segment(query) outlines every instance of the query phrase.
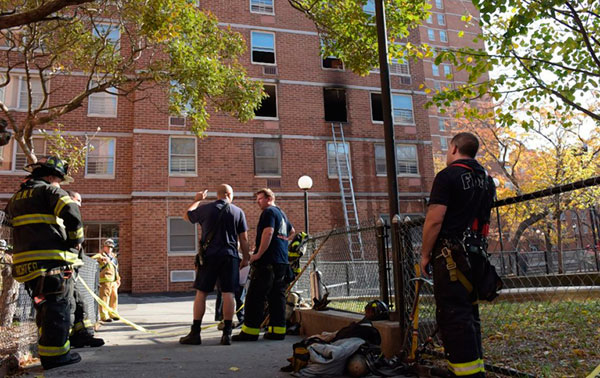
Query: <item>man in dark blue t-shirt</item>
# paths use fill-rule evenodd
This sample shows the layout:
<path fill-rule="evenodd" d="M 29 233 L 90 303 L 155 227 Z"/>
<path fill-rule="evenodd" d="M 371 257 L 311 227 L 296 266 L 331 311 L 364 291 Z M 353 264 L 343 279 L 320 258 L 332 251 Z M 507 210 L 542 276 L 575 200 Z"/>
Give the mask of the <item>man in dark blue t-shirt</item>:
<path fill-rule="evenodd" d="M 275 205 L 275 194 L 269 189 L 262 189 L 256 193 L 257 203 L 262 211 L 257 228 L 256 241 L 256 247 L 254 253 L 250 258 L 253 270 L 245 302 L 245 320 L 240 334 L 233 337 L 233 341 L 257 341 L 264 315 L 264 301 L 268 301 L 270 316 L 268 331 L 263 338 L 274 340 L 284 340 L 286 332 L 285 309 L 286 301 L 285 294 L 287 283 L 286 279 L 289 268 L 288 261 L 288 241 L 293 237 L 294 229 L 284 212 Z"/>
<path fill-rule="evenodd" d="M 208 243 L 202 264 L 197 269 L 196 279 L 194 285 L 196 292 L 193 310 L 193 323 L 190 333 L 180 339 L 180 343 L 196 345 L 201 344 L 200 332 L 202 319 L 205 312 L 206 297 L 214 288 L 218 282 L 223 298 L 223 310 L 224 326 L 221 344 L 230 346 L 231 342 L 232 319 L 235 311 L 234 291 L 239 287 L 239 269 L 248 265 L 249 257 L 248 229 L 244 212 L 238 207 L 232 204 L 233 196 L 233 190 L 229 185 L 221 184 L 217 190 L 217 201 L 201 205 L 199 203 L 207 197 L 207 190 L 196 194 L 194 203 L 187 210 L 183 217 L 187 221 L 200 224 L 202 229 L 201 243 Z M 238 239 L 243 257 L 240 262 L 238 250 Z"/>

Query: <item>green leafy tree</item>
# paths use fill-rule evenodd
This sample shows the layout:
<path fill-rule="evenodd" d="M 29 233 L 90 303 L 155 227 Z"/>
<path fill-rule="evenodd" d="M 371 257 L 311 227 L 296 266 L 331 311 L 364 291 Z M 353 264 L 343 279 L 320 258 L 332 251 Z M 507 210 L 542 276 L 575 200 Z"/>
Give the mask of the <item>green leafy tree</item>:
<path fill-rule="evenodd" d="M 247 47 L 241 35 L 218 25 L 218 20 L 209 12 L 198 9 L 193 2 L 185 0 L 102 0 L 91 2 L 65 2 L 79 4 L 52 13 L 41 20 L 20 27 L 0 30 L 0 42 L 6 47 L 0 56 L 0 66 L 5 69 L 0 75 L 0 90 L 6 92 L 18 77 L 27 89 L 26 98 L 21 98 L 19 112 L 14 112 L 15 105 L 0 101 L 0 114 L 7 119 L 17 141 L 30 162 L 36 161 L 31 138 L 34 129 L 53 127 L 60 117 L 81 107 L 92 94 L 109 93 L 131 101 L 138 101 L 150 98 L 158 91 L 169 91 L 171 113 L 186 115 L 192 130 L 200 136 L 208 125 L 209 110 L 221 111 L 231 114 L 242 121 L 251 119 L 263 96 L 262 83 L 250 80 L 238 60 Z M 16 13 L 45 4 L 37 0 L 15 2 L 3 1 L 2 5 L 19 4 Z"/>
<path fill-rule="evenodd" d="M 456 69 L 467 73 L 467 83 L 450 90 L 436 93 L 433 102 L 438 105 L 447 107 L 457 101 L 470 103 L 476 100 L 488 100 L 488 95 L 495 100 L 504 102 L 505 106 L 494 110 L 497 123 L 504 126 L 519 124 L 525 127 L 534 127 L 536 122 L 529 117 L 540 112 L 540 104 L 554 107 L 558 113 L 576 112 L 584 114 L 596 122 L 600 121 L 600 113 L 594 106 L 600 98 L 598 87 L 600 76 L 600 2 L 593 0 L 473 0 L 480 13 L 479 24 L 484 32 L 475 38 L 474 43 L 485 43 L 487 49 L 468 48 L 440 51 L 436 58 L 437 63 L 448 62 L 454 65 Z M 474 108 L 462 113 L 470 116 L 481 116 L 482 112 Z M 552 124 L 566 126 L 563 119 L 547 119 Z M 474 22 L 473 15 L 465 14 L 462 19 L 468 24 Z M 494 72 L 490 79 L 487 72 Z"/>
<path fill-rule="evenodd" d="M 41 1 L 27 1 L 1 0 L 0 7 L 3 11 L 0 12 L 0 29 L 5 29 L 17 27 L 36 22 L 42 22 L 56 19 L 59 15 L 54 14 L 69 7 L 73 7 L 85 3 L 91 2 L 94 0 L 63 0 Z"/>
<path fill-rule="evenodd" d="M 290 5 L 304 14 L 315 24 L 322 40 L 322 50 L 324 56 L 335 56 L 341 59 L 348 68 L 359 75 L 367 75 L 371 69 L 379 66 L 378 57 L 377 34 L 375 23 L 375 10 L 374 1 L 380 0 L 288 0 Z M 413 57 L 423 58 L 430 50 L 429 46 L 410 43 L 410 32 L 418 27 L 429 14 L 428 9 L 432 8 L 425 0 L 385 0 L 389 56 L 398 59 Z"/>

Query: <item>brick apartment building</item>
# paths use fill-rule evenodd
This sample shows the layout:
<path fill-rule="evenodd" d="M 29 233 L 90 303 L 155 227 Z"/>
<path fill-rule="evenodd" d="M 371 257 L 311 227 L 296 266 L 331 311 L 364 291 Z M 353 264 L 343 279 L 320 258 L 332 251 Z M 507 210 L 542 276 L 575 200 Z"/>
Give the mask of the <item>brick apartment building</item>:
<path fill-rule="evenodd" d="M 70 187 L 83 195 L 82 215 L 85 223 L 86 251 L 95 254 L 104 239 L 110 237 L 118 240 L 123 291 L 138 293 L 189 290 L 193 276 L 192 256 L 196 253 L 199 230 L 180 218 L 196 192 L 207 188 L 213 200 L 217 184 L 228 183 L 234 188 L 235 203 L 245 211 L 253 240 L 259 213 L 252 193 L 262 187 L 271 187 L 277 194 L 277 202 L 286 212 L 298 231 L 304 228 L 303 194 L 296 184 L 301 175 L 310 175 L 315 183 L 309 194 L 310 231 L 317 232 L 345 224 L 335 154 L 342 158 L 349 154 L 358 215 L 361 220 L 377 217 L 387 213 L 387 190 L 383 131 L 378 73 L 360 77 L 344 69 L 343 63 L 333 57 L 322 59 L 319 50 L 319 38 L 313 24 L 284 0 L 204 1 L 223 24 L 244 35 L 248 45 L 245 61 L 249 76 L 263 81 L 269 96 L 253 121 L 243 124 L 230 117 L 218 114 L 213 115 L 205 138 L 199 139 L 188 132 L 183 118 L 173 117 L 158 110 L 156 104 L 167 104 L 167 98 L 158 90 L 149 99 L 133 102 L 107 94 L 94 94 L 83 107 L 59 119 L 70 135 L 83 137 L 102 129 L 90 142 L 95 148 L 87 154 L 85 169 L 77 174 Z M 449 134 L 448 118 L 423 107 L 429 97 L 419 86 L 424 81 L 431 89 L 447 86 L 449 81 L 442 76 L 453 72 L 450 66 L 437 67 L 428 59 L 417 64 L 397 62 L 390 67 L 398 158 L 400 212 L 404 215 L 424 214 L 424 198 L 428 196 L 434 174 L 431 154 L 444 152 Z M 459 0 L 434 0 L 431 19 L 410 37 L 413 43 L 427 42 L 439 48 L 463 45 L 469 38 L 460 39 L 457 33 L 465 28 L 459 18 L 467 11 L 477 14 L 471 2 Z M 0 206 L 4 206 L 23 178 L 24 156 L 12 142 L 0 149 Z M 0 93 L 5 103 L 17 113 L 26 106 L 19 79 Z M 346 146 L 333 144 L 332 124 L 343 124 Z M 45 153 L 45 141 L 39 137 L 35 142 L 38 157 Z"/>

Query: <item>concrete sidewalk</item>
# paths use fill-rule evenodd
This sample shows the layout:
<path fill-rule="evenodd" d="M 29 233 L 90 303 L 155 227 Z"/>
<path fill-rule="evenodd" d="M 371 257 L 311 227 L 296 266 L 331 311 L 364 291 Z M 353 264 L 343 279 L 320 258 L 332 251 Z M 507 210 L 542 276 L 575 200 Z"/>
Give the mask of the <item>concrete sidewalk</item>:
<path fill-rule="evenodd" d="M 80 363 L 47 371 L 43 371 L 40 365 L 30 367 L 22 377 L 136 377 L 254 377 L 291 377 L 289 373 L 280 373 L 279 368 L 288 364 L 286 358 L 292 355 L 292 344 L 301 340 L 300 336 L 288 336 L 282 341 L 272 341 L 261 339 L 256 342 L 235 342 L 230 346 L 219 345 L 221 333 L 215 326 L 202 331 L 202 345 L 196 346 L 178 344 L 179 337 L 188 333 L 192 317 L 192 305 L 193 297 L 170 297 L 166 296 L 134 297 L 123 295 L 120 299 L 119 312 L 123 317 L 157 333 L 145 333 L 137 331 L 121 322 L 103 324 L 97 333 L 98 337 L 103 337 L 107 344 L 99 348 L 74 349 L 83 356 Z M 209 299 L 203 326 L 214 324 L 214 299 Z M 240 331 L 236 328 L 232 334 L 236 334 Z"/>

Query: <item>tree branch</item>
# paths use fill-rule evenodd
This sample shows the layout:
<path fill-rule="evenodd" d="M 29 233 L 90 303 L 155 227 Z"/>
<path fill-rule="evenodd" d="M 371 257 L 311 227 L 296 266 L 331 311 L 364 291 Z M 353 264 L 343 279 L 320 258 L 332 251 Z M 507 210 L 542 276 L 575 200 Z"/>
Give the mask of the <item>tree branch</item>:
<path fill-rule="evenodd" d="M 94 0 L 55 0 L 40 4 L 37 8 L 17 13 L 6 13 L 0 15 L 0 30 L 29 24 L 34 22 L 47 21 L 52 19 L 56 19 L 56 17 L 48 17 L 52 14 L 64 8 L 85 3 L 91 2 Z"/>

